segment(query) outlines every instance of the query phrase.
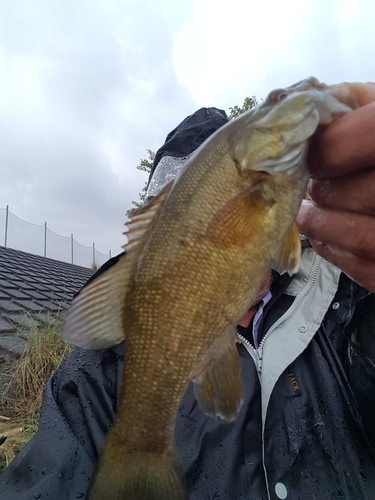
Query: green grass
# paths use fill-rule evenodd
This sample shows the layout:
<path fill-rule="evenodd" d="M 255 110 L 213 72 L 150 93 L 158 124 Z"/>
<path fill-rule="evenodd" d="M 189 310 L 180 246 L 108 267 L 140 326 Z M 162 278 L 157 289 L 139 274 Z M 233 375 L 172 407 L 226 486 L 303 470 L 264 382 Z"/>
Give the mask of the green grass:
<path fill-rule="evenodd" d="M 39 413 L 46 384 L 50 376 L 57 368 L 72 348 L 61 341 L 62 315 L 59 315 L 53 322 L 47 321 L 41 326 L 35 326 L 18 333 L 18 334 L 27 340 L 27 347 L 17 362 L 11 376 L 7 389 L 0 402 L 0 436 L 12 434 L 0 447 L 0 472 L 7 466 L 14 457 L 32 437 L 37 430 Z M 22 427 L 22 432 L 16 431 Z"/>

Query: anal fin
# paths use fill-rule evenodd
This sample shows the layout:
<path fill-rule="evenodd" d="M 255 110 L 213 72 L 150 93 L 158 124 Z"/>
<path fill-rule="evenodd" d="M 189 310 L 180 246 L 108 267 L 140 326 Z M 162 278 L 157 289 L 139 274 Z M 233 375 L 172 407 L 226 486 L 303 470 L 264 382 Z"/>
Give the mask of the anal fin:
<path fill-rule="evenodd" d="M 235 419 L 243 402 L 243 388 L 241 376 L 241 365 L 239 356 L 236 346 L 236 335 L 234 331 L 230 338 L 231 340 L 226 347 L 214 353 L 205 369 L 194 380 L 194 387 L 197 400 L 202 410 L 208 415 L 214 417 L 219 416 L 227 421 L 231 421 Z"/>

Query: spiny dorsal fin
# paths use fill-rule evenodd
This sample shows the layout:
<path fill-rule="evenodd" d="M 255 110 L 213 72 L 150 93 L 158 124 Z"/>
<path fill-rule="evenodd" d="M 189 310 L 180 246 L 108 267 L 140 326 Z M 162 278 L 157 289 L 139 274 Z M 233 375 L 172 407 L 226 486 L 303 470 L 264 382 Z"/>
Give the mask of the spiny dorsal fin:
<path fill-rule="evenodd" d="M 157 217 L 163 205 L 164 201 L 171 189 L 175 181 L 172 181 L 167 184 L 159 195 L 153 198 L 149 204 L 133 213 L 131 221 L 127 224 L 128 228 L 128 232 L 124 233 L 128 238 L 128 243 L 123 247 L 127 253 L 132 252 L 139 249 L 147 239 L 146 235 L 151 232 L 157 219 Z"/>
<path fill-rule="evenodd" d="M 165 199 L 173 184 L 171 182 L 147 207 L 143 208 L 135 213 L 132 222 L 128 223 L 129 231 L 127 235 L 129 240 L 128 244 L 124 246 L 126 253 L 116 264 L 93 281 L 77 295 L 67 313 L 62 332 L 63 341 L 88 349 L 101 349 L 110 347 L 119 343 L 125 339 L 123 320 L 126 301 L 126 296 L 131 285 L 135 267 L 144 244 L 153 227 Z"/>
<path fill-rule="evenodd" d="M 299 268 L 301 255 L 301 243 L 298 229 L 295 223 L 293 223 L 281 243 L 272 254 L 271 268 L 282 274 L 286 272 L 291 276 L 297 272 Z"/>

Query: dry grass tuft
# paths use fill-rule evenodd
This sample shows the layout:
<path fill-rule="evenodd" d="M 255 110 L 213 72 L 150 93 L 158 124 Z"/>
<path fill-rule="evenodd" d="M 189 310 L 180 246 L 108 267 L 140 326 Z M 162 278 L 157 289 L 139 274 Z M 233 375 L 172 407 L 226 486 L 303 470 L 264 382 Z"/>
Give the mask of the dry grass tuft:
<path fill-rule="evenodd" d="M 0 402 L 0 437 L 6 435 L 12 430 L 11 434 L 0 447 L 0 471 L 4 469 L 35 433 L 37 429 L 39 413 L 46 384 L 49 378 L 70 351 L 71 347 L 61 341 L 62 314 L 53 321 L 47 321 L 41 326 L 35 326 L 18 334 L 27 340 L 27 347 L 25 351 L 20 357 L 8 386 Z M 18 428 L 22 428 L 22 432 L 17 432 Z"/>
<path fill-rule="evenodd" d="M 7 438 L 0 447 L 0 472 L 9 465 L 9 464 L 17 454 L 27 443 L 34 435 L 37 430 L 37 424 L 22 424 L 12 419 L 12 420 L 5 422 L 0 421 L 0 436 L 7 436 Z"/>

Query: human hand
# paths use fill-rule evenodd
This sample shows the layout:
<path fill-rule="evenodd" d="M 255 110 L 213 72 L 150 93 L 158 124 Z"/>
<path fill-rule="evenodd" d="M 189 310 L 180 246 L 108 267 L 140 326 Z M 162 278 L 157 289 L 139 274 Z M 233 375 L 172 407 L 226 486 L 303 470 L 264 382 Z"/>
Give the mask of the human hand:
<path fill-rule="evenodd" d="M 356 95 L 361 107 L 318 131 L 311 144 L 308 162 L 311 174 L 308 190 L 309 200 L 303 201 L 297 220 L 300 232 L 306 235 L 314 249 L 323 257 L 337 266 L 368 290 L 375 293 L 375 84 L 357 84 L 347 84 Z"/>

